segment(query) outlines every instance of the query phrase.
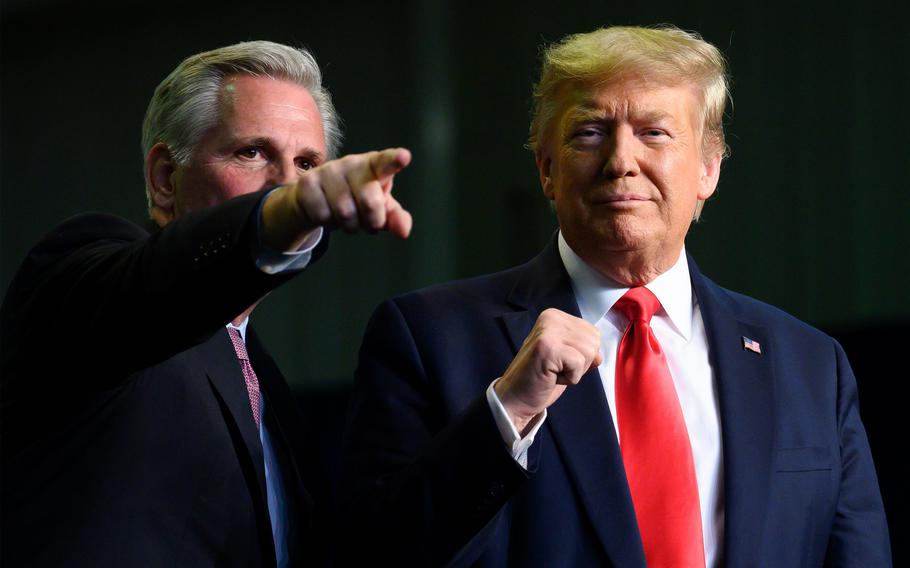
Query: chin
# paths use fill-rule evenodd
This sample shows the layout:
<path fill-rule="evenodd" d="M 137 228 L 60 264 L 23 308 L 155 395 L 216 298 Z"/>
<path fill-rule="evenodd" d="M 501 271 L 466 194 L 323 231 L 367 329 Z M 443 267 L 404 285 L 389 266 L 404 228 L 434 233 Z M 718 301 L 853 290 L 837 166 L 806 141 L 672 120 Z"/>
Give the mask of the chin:
<path fill-rule="evenodd" d="M 624 222 L 618 222 L 606 223 L 597 227 L 595 232 L 588 237 L 601 244 L 598 248 L 615 252 L 621 252 L 639 250 L 647 247 L 648 243 L 654 242 L 655 238 L 652 230 L 633 220 L 628 220 Z"/>

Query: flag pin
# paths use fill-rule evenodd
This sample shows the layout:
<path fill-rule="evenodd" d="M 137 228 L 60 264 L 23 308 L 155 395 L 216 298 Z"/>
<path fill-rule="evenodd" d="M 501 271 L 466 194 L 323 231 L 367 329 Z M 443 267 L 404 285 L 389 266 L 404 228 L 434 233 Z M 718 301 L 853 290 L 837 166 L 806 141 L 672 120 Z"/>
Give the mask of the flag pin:
<path fill-rule="evenodd" d="M 751 351 L 757 354 L 761 354 L 761 347 L 759 342 L 745 336 L 742 336 L 743 349 Z"/>

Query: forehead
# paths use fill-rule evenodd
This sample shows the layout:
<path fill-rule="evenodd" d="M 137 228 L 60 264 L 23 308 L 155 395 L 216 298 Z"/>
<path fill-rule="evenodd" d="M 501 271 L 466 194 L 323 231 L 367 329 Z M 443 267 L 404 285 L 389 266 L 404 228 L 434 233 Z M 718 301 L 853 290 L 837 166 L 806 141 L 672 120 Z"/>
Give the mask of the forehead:
<path fill-rule="evenodd" d="M 237 75 L 226 78 L 220 92 L 219 103 L 219 118 L 223 126 L 238 131 L 238 134 L 247 134 L 249 130 L 279 128 L 300 133 L 308 133 L 324 139 L 324 132 L 320 113 L 312 96 L 306 88 L 290 81 L 271 78 L 245 75 Z"/>
<path fill-rule="evenodd" d="M 671 83 L 644 79 L 636 77 L 626 77 L 600 82 L 575 82 L 564 85 L 559 94 L 558 115 L 563 121 L 603 118 L 608 120 L 660 118 L 686 122 L 694 126 L 700 107 L 697 88 L 692 84 L 684 82 Z"/>
<path fill-rule="evenodd" d="M 239 74 L 227 76 L 224 80 L 220 92 L 220 102 L 226 106 L 241 104 L 257 104 L 291 102 L 315 104 L 311 96 L 306 88 L 291 81 L 264 76 Z"/>

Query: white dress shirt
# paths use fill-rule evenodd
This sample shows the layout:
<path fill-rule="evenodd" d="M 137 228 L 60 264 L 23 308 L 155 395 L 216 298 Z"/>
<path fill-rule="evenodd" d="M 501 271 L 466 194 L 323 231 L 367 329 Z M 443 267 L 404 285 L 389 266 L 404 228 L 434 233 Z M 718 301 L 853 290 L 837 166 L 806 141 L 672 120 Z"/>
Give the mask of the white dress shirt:
<path fill-rule="evenodd" d="M 694 459 L 701 511 L 706 563 L 708 567 L 719 565 L 722 555 L 724 516 L 723 498 L 722 452 L 716 383 L 708 357 L 707 338 L 701 313 L 692 290 L 684 248 L 674 266 L 645 286 L 658 298 L 662 307 L 652 318 L 651 327 L 665 354 L 688 431 Z M 601 349 L 604 359 L 598 369 L 614 425 L 619 428 L 616 418 L 615 371 L 618 347 L 629 321 L 624 316 L 610 309 L 627 292 L 627 288 L 607 278 L 585 263 L 568 245 L 560 234 L 558 240 L 559 254 L 569 275 L 582 318 L 597 327 L 601 333 Z M 487 398 L 503 438 L 515 458 L 523 467 L 527 467 L 527 450 L 546 417 L 546 411 L 540 415 L 528 435 L 522 440 L 494 391 L 495 380 L 487 390 Z"/>

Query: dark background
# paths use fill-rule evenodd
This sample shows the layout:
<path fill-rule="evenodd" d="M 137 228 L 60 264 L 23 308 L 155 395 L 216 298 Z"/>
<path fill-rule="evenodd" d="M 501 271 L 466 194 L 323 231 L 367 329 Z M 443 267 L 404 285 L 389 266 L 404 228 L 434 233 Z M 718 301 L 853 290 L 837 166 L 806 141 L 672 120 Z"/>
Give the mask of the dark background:
<path fill-rule="evenodd" d="M 243 40 L 267 39 L 313 49 L 346 127 L 345 153 L 402 145 L 413 149 L 414 164 L 396 179 L 395 193 L 416 218 L 412 239 L 338 235 L 325 258 L 258 308 L 254 322 L 309 413 L 328 423 L 325 447 L 331 464 L 362 330 L 374 306 L 387 296 L 440 281 L 498 270 L 526 260 L 545 244 L 556 224 L 540 191 L 531 154 L 524 147 L 539 45 L 603 25 L 671 23 L 698 31 L 727 54 L 733 79 L 733 101 L 726 124 L 732 157 L 725 162 L 717 195 L 709 202 L 687 245 L 705 273 L 721 284 L 777 305 L 842 340 L 858 377 L 863 412 L 881 478 L 898 565 L 910 561 L 906 538 L 910 468 L 905 457 L 908 428 L 903 412 L 908 373 L 903 363 L 910 336 L 910 255 L 908 251 L 910 136 L 910 53 L 906 2 L 855 2 L 835 9 L 824 3 L 738 4 L 713 0 L 628 3 L 582 1 L 501 3 L 469 1 L 311 2 L 75 2 L 63 0 L 3 0 L 0 16 L 0 127 L 0 295 L 29 247 L 59 220 L 86 209 L 113 212 L 141 222 L 146 218 L 139 127 L 154 86 L 187 55 Z"/>

